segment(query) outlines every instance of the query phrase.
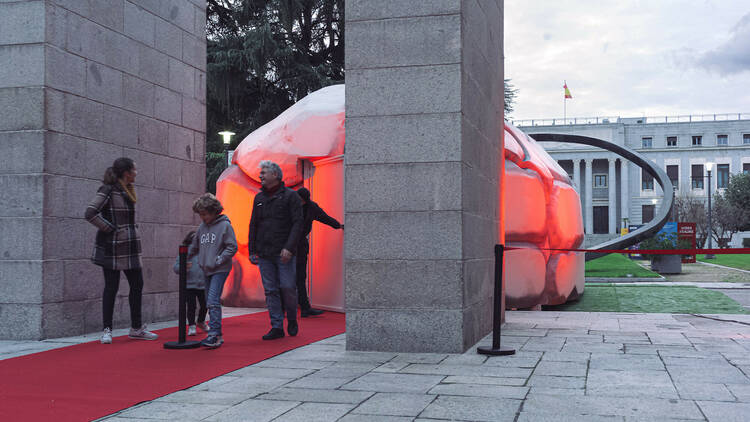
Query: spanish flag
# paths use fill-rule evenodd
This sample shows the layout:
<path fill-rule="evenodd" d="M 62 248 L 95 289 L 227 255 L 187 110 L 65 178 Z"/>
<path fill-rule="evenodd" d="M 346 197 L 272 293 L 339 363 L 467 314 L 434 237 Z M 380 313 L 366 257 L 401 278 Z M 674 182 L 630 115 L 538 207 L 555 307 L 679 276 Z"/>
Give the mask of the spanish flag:
<path fill-rule="evenodd" d="M 567 84 L 568 83 L 564 82 L 564 98 L 567 99 L 572 99 L 572 96 L 567 86 Z"/>

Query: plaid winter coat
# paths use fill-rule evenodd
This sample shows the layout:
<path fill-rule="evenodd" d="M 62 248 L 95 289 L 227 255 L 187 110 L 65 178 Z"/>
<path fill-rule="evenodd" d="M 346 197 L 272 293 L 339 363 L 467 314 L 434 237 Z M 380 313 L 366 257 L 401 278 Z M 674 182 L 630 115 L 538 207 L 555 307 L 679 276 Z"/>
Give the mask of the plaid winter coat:
<path fill-rule="evenodd" d="M 130 200 L 124 190 L 118 185 L 104 185 L 100 187 L 97 193 L 86 209 L 84 217 L 98 229 L 92 256 L 92 262 L 107 269 L 122 270 L 141 268 L 141 246 L 135 223 L 135 203 Z"/>

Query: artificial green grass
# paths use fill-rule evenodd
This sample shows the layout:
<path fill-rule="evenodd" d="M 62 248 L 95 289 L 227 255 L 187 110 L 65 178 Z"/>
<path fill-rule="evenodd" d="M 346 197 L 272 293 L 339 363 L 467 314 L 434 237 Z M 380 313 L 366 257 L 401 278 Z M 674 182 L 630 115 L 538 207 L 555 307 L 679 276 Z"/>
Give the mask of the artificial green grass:
<path fill-rule="evenodd" d="M 716 254 L 714 259 L 706 259 L 704 255 L 698 255 L 697 258 L 698 261 L 710 263 L 735 268 L 746 270 L 750 270 L 750 255 L 746 254 L 725 254 L 727 255 Z"/>
<path fill-rule="evenodd" d="M 658 274 L 642 267 L 625 256 L 621 254 L 609 254 L 600 258 L 585 263 L 585 277 L 607 277 L 611 278 L 624 277 L 628 277 L 628 273 L 633 277 L 650 277 L 659 278 Z"/>
<path fill-rule="evenodd" d="M 583 294 L 580 300 L 575 302 L 552 306 L 546 306 L 544 310 L 597 312 L 671 313 L 730 314 L 748 314 L 736 301 L 719 292 L 691 286 L 675 286 L 641 285 L 591 284 L 587 283 Z"/>

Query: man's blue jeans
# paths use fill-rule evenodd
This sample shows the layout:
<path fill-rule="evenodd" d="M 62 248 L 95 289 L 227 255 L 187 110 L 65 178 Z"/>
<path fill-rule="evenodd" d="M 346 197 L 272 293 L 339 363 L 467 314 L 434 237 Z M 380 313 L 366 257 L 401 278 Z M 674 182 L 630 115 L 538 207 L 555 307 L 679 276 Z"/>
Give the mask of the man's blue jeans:
<path fill-rule="evenodd" d="M 266 298 L 266 303 L 270 316 L 272 328 L 283 329 L 284 310 L 285 308 L 288 321 L 295 321 L 297 312 L 296 268 L 296 257 L 292 257 L 287 263 L 281 263 L 280 257 L 275 257 L 271 259 L 260 258 L 258 263 Z M 283 310 L 281 304 L 282 299 L 284 303 L 284 308 Z"/>
<path fill-rule="evenodd" d="M 222 295 L 223 287 L 229 272 L 219 272 L 206 277 L 207 304 L 209 317 L 209 336 L 214 335 L 218 336 L 222 335 L 221 324 L 222 316 L 222 312 L 220 300 Z"/>

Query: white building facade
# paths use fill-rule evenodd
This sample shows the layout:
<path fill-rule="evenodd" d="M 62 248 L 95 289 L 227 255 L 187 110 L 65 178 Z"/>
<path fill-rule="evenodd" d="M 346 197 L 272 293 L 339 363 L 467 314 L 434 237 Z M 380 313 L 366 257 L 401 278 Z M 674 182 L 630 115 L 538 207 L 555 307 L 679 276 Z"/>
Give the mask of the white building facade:
<path fill-rule="evenodd" d="M 676 196 L 687 194 L 707 199 L 708 195 L 707 163 L 713 163 L 711 174 L 711 193 L 725 188 L 731 175 L 750 171 L 750 113 L 724 115 L 627 118 L 574 118 L 551 120 L 527 120 L 512 123 L 533 137 L 534 133 L 556 133 L 586 136 L 605 140 L 637 151 L 655 163 L 667 173 L 676 189 Z M 587 246 L 615 237 L 623 226 L 642 224 L 651 220 L 663 199 L 663 191 L 650 175 L 624 158 L 605 150 L 584 145 L 543 142 L 542 146 L 569 173 L 581 195 Z M 739 246 L 742 237 L 749 237 L 747 233 L 734 236 L 731 246 Z"/>

